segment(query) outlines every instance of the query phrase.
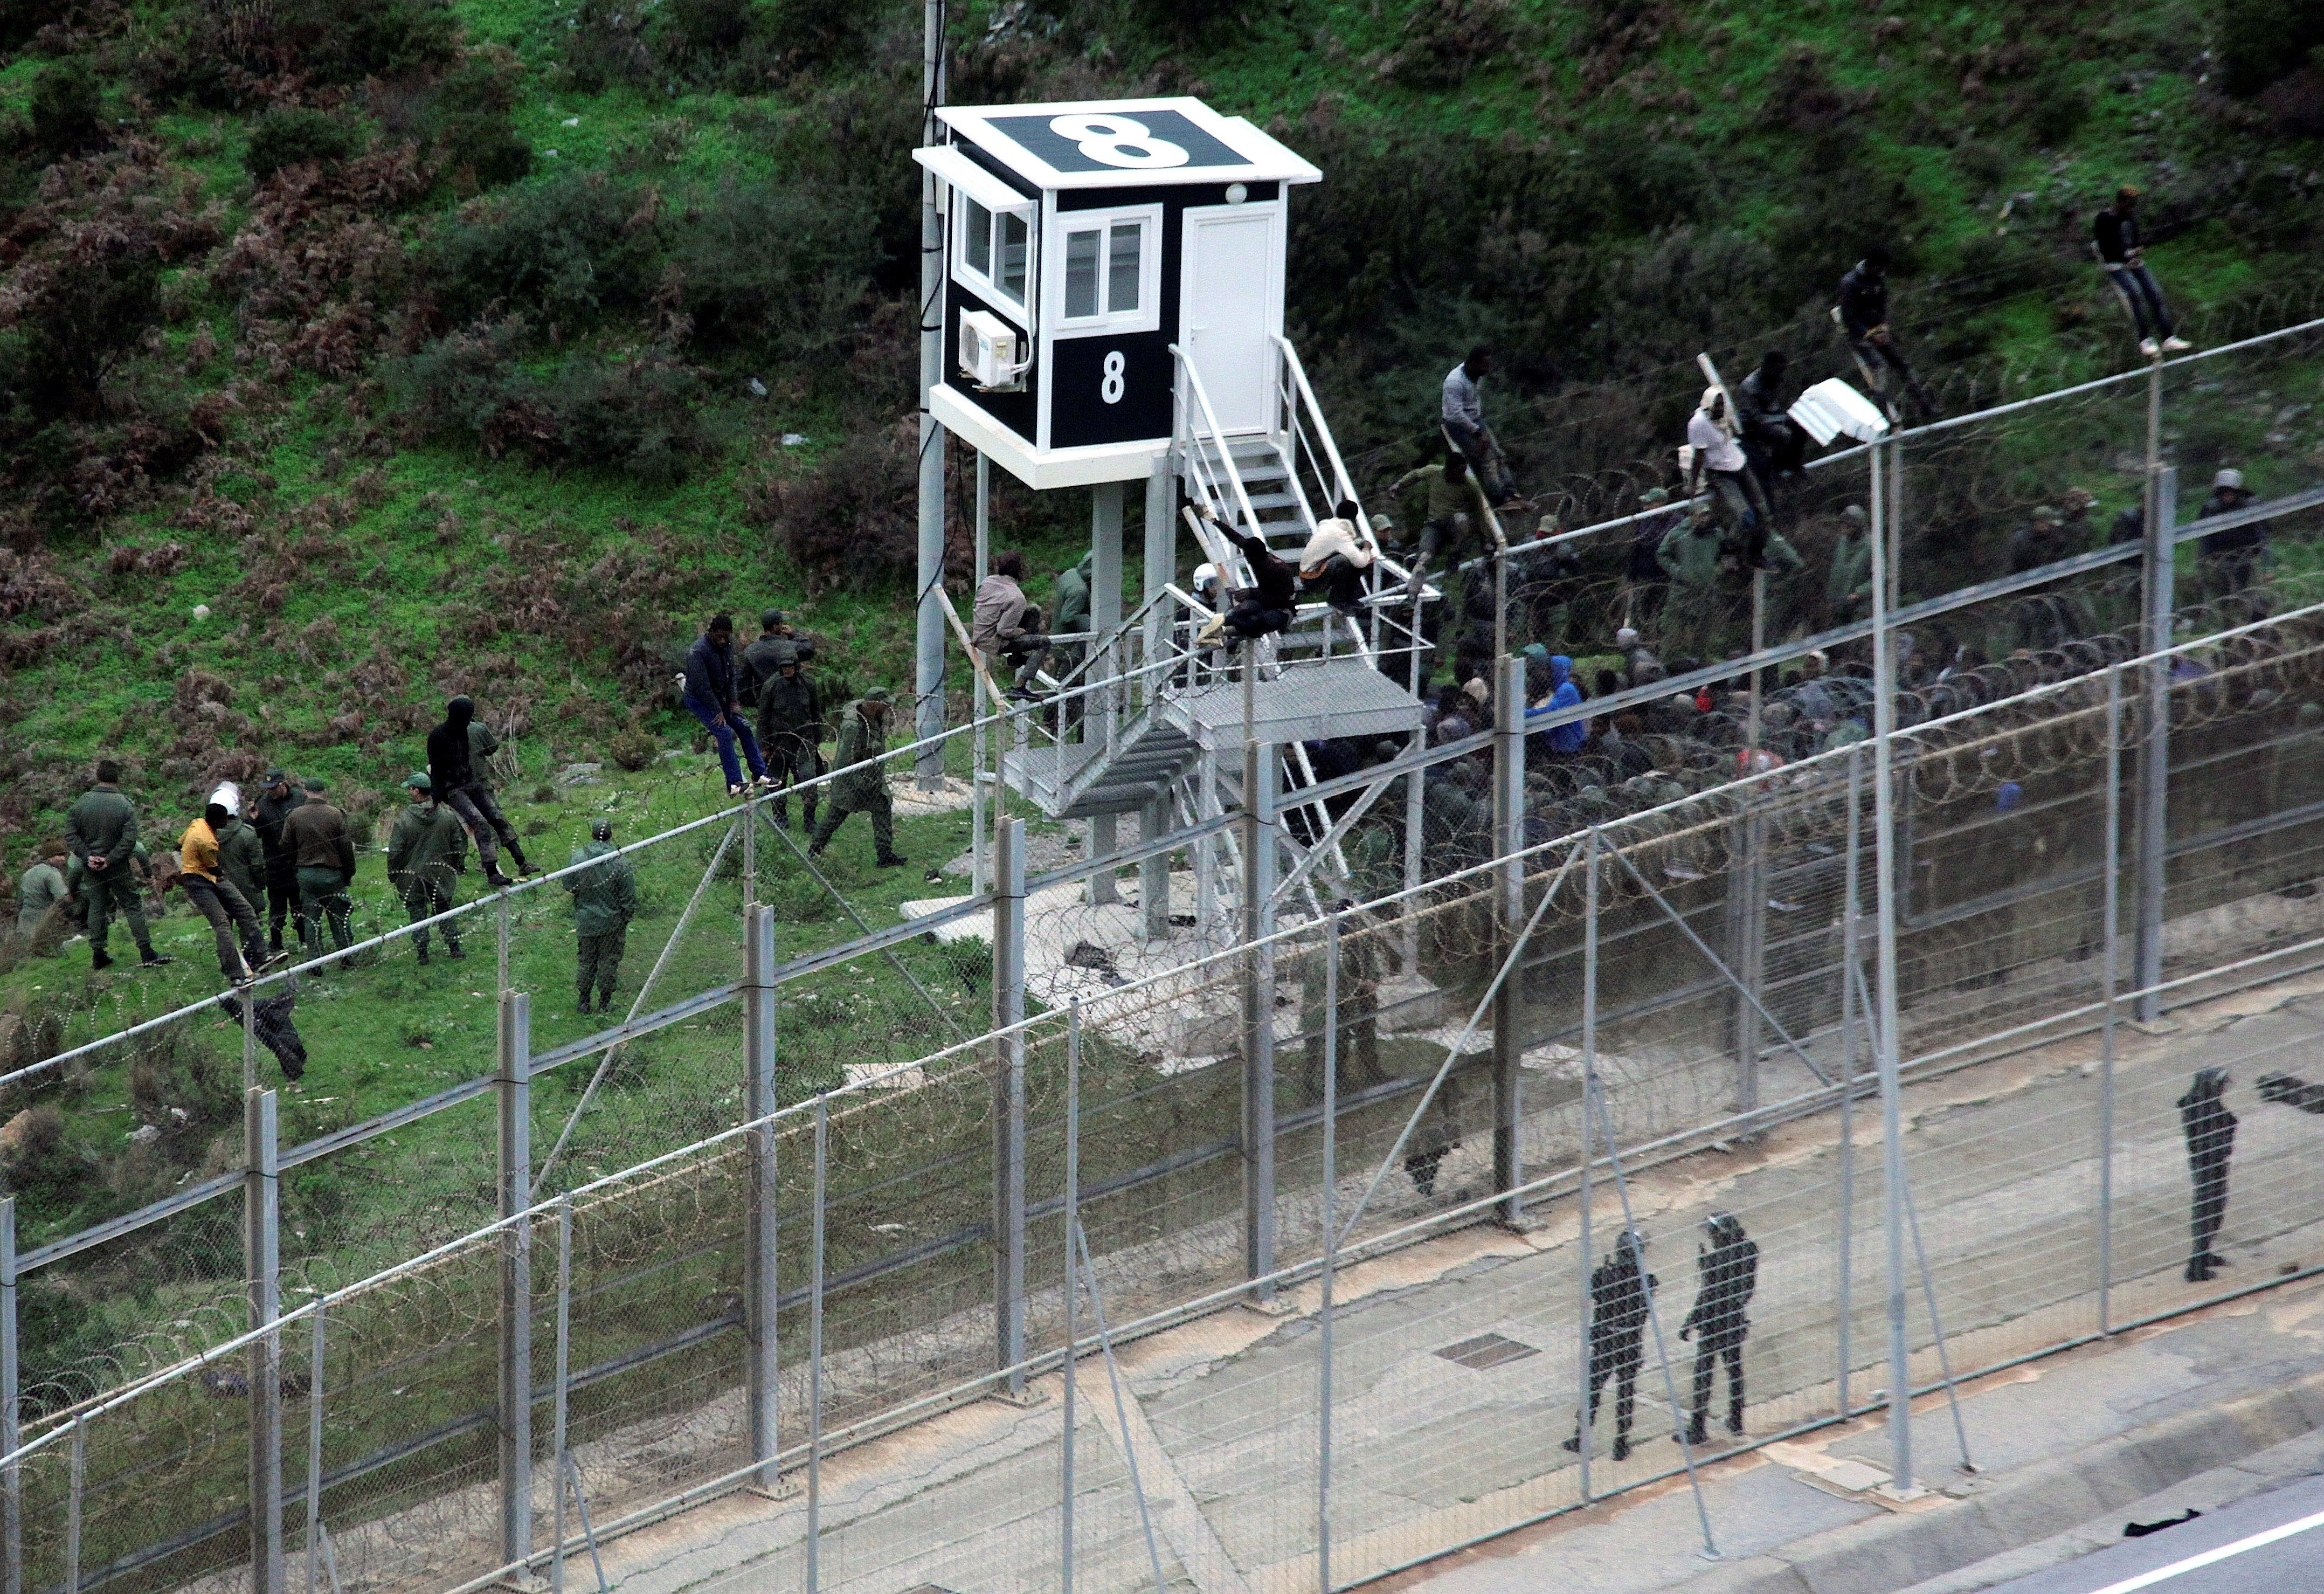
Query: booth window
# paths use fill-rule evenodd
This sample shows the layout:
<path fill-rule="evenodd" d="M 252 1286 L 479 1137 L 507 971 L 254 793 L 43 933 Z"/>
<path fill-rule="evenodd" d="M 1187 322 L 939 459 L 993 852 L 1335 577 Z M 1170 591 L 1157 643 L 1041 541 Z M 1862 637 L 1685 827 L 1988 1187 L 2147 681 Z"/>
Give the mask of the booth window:
<path fill-rule="evenodd" d="M 961 196 L 959 231 L 961 272 L 969 284 L 996 301 L 1024 309 L 1026 302 L 1029 247 L 1029 220 L 1024 209 L 993 211 L 966 194 Z"/>
<path fill-rule="evenodd" d="M 1160 217 L 1158 206 L 1129 212 L 1069 213 L 1061 222 L 1064 263 L 1057 325 L 1076 332 L 1149 329 L 1158 325 Z"/>

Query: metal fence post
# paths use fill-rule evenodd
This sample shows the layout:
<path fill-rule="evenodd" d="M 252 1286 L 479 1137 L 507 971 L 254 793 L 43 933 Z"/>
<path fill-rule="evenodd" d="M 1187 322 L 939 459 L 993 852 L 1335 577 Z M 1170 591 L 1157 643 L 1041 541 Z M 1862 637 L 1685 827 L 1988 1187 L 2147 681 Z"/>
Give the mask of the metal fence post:
<path fill-rule="evenodd" d="M 1119 482 L 1097 484 L 1092 487 L 1092 550 L 1094 557 L 1089 589 L 1088 629 L 1098 638 L 1084 645 L 1084 657 L 1090 661 L 1083 681 L 1119 675 L 1119 641 L 1112 634 L 1120 625 L 1122 605 L 1123 485 Z M 1106 736 L 1118 726 L 1118 686 L 1108 686 L 1081 697 L 1084 741 Z M 1118 815 L 1108 813 L 1089 816 L 1087 856 L 1093 864 L 1117 852 Z M 1090 875 L 1086 900 L 1094 905 L 1118 902 L 1117 877 L 1110 868 Z"/>
<path fill-rule="evenodd" d="M 554 1594 L 563 1594 L 565 1558 L 565 1509 L 567 1468 L 570 1366 L 570 1313 L 572 1285 L 572 1197 L 568 1193 L 560 1196 L 558 1207 L 558 1279 L 555 1331 L 555 1377 L 553 1392 L 552 1491 L 553 1511 L 551 1588 Z"/>
<path fill-rule="evenodd" d="M 20 1368 L 18 1333 L 18 1279 L 14 1197 L 0 1197 L 0 1454 L 13 1454 L 20 1443 L 19 1410 Z M 11 1460 L 0 1475 L 0 1594 L 23 1594 L 23 1585 L 21 1464 Z"/>
<path fill-rule="evenodd" d="M 1139 866 L 1141 921 L 1144 934 L 1150 939 L 1167 938 L 1170 926 L 1169 853 L 1158 852 L 1142 859 Z M 1171 831 L 1167 797 L 1158 797 L 1140 808 L 1140 842 L 1150 845 L 1163 839 Z"/>
<path fill-rule="evenodd" d="M 1731 822 L 1733 863 L 1728 872 L 1726 912 L 1728 961 L 1737 983 L 1729 1027 L 1736 1060 L 1735 1112 L 1755 1112 L 1759 1103 L 1759 1066 L 1763 1045 L 1759 993 L 1763 982 L 1766 875 L 1765 866 L 1766 822 L 1758 808 L 1759 793 L 1755 788 L 1742 795 L 1743 812 Z"/>
<path fill-rule="evenodd" d="M 1840 1230 L 1837 1260 L 1836 1411 L 1843 1419 L 1851 1414 L 1849 1393 L 1852 1370 L 1852 1269 L 1854 1183 L 1853 1102 L 1858 1062 L 1856 989 L 1860 963 L 1859 905 L 1861 808 L 1861 744 L 1850 748 L 1848 760 L 1849 788 L 1840 1008 L 1843 1073 L 1840 1097 Z"/>
<path fill-rule="evenodd" d="M 1079 1210 L 1079 1081 L 1082 1039 L 1081 999 L 1074 997 L 1069 1005 L 1066 1072 L 1064 1221 L 1065 1256 L 1064 1301 L 1065 1346 L 1061 1460 L 1061 1594 L 1073 1594 L 1074 1566 L 1075 1484 L 1075 1427 L 1077 1417 L 1077 1284 L 1074 1249 Z"/>
<path fill-rule="evenodd" d="M 281 1409 L 279 1334 L 269 1332 L 253 1341 L 248 1350 L 249 1447 L 248 1481 L 252 1594 L 281 1594 L 282 1584 Z M 278 1320 L 280 1303 L 279 1212 L 279 1128 L 276 1093 L 254 1089 L 245 1094 L 244 1240 L 247 1302 L 252 1330 L 266 1329 Z"/>
<path fill-rule="evenodd" d="M 497 1415 L 499 1434 L 500 1557 L 503 1565 L 518 1566 L 530 1556 L 532 1538 L 531 1434 L 531 1225 L 519 1217 L 530 1206 L 531 1180 L 530 1105 L 530 993 L 510 990 L 500 1004 L 497 1071 L 499 1206 L 503 1220 Z"/>
<path fill-rule="evenodd" d="M 1493 790 L 1494 846 L 1500 862 L 1496 917 L 1495 966 L 1499 967 L 1515 953 L 1525 918 L 1523 845 L 1525 809 L 1525 766 L 1522 729 L 1525 710 L 1526 659 L 1506 657 L 1497 661 Z M 1524 1182 L 1522 1058 L 1524 972 L 1511 967 L 1501 981 L 1492 1005 L 1493 1120 L 1493 1175 L 1495 1191 L 1513 1193 Z M 1507 1193 L 1497 1213 L 1501 1223 L 1515 1227 L 1522 1222 L 1521 1200 Z"/>
<path fill-rule="evenodd" d="M 2115 1056 L 2119 941 L 2118 930 L 2121 799 L 2121 668 L 2118 663 L 2108 669 L 2107 704 L 2106 809 L 2102 898 L 2103 932 L 2102 979 L 2103 982 L 2098 1129 L 2099 1187 L 2098 1218 L 2098 1331 L 2103 1336 L 2111 1333 L 2112 1195 L 2115 1089 Z"/>
<path fill-rule="evenodd" d="M 993 1027 L 998 1036 L 994 1056 L 994 1228 L 996 1332 L 996 1368 L 1006 1370 L 1004 1394 L 1021 1400 L 1027 1389 L 1022 1368 L 1025 1326 L 1025 1109 L 1023 1021 L 1025 1002 L 1025 865 L 1022 820 L 1003 816 L 995 825 Z"/>
<path fill-rule="evenodd" d="M 318 1544 L 322 1531 L 321 1516 L 323 1459 L 327 1302 L 318 1302 L 314 1312 L 309 1377 L 309 1433 L 303 1542 L 306 1594 L 315 1594 L 318 1567 Z"/>
<path fill-rule="evenodd" d="M 2137 925 L 2133 976 L 2137 990 L 2134 1012 L 2138 1022 L 2153 1023 L 2160 1018 L 2160 995 L 2153 989 L 2162 979 L 2162 931 L 2164 908 L 2169 769 L 2170 661 L 2157 658 L 2145 668 L 2145 723 L 2137 759 Z M 2174 596 L 2177 482 L 2175 467 L 2158 467 L 2153 474 L 2150 509 L 2144 529 L 2143 652 L 2155 656 L 2171 645 Z"/>
<path fill-rule="evenodd" d="M 1339 986 L 1342 952 L 1342 917 L 1336 908 L 1328 918 L 1324 990 L 1324 1026 L 1322 1155 L 1322 1222 L 1323 1248 L 1320 1281 L 1319 1324 L 1318 1540 L 1319 1594 L 1332 1594 L 1330 1514 L 1333 1442 L 1333 1342 L 1336 1258 L 1336 1178 L 1339 1045 Z"/>
<path fill-rule="evenodd" d="M 1591 1498 L 1591 1461 L 1592 1450 L 1591 1340 L 1592 1245 L 1591 1183 L 1592 1139 L 1588 1084 L 1594 1073 L 1598 1019 L 1600 833 L 1593 825 L 1586 837 L 1582 1033 L 1582 1118 L 1578 1178 L 1577 1335 L 1578 1350 L 1574 1448 L 1580 1458 L 1580 1500 L 1586 1505 Z"/>
<path fill-rule="evenodd" d="M 1243 1034 L 1242 1122 L 1245 1267 L 1247 1279 L 1262 1280 L 1275 1270 L 1276 1124 L 1274 1048 L 1275 954 L 1270 940 L 1277 842 L 1275 802 L 1277 760 L 1274 747 L 1252 742 L 1245 744 L 1243 771 L 1243 839 L 1244 933 L 1251 943 L 1245 955 Z M 1253 1297 L 1261 1305 L 1273 1301 L 1273 1285 L 1261 1284 Z M 1245 671 L 1256 669 L 1256 659 L 1246 654 Z"/>
<path fill-rule="evenodd" d="M 751 1179 L 745 1237 L 745 1307 L 748 1350 L 747 1390 L 750 1457 L 762 1465 L 752 1479 L 759 1490 L 772 1493 L 779 1484 L 778 1274 L 778 1207 L 777 1130 L 770 1117 L 777 1109 L 776 1072 L 778 1002 L 774 981 L 775 954 L 774 917 L 771 908 L 753 905 L 749 911 L 745 929 L 745 1118 L 754 1126 L 750 1134 Z"/>
<path fill-rule="evenodd" d="M 815 1109 L 810 1247 L 808 1450 L 807 1495 L 806 1588 L 808 1594 L 816 1594 L 819 1587 L 821 1508 L 821 1456 L 824 1371 L 823 1362 L 828 1128 L 826 1101 L 818 1095 Z M 1013 831 L 1019 822 L 1007 821 Z"/>

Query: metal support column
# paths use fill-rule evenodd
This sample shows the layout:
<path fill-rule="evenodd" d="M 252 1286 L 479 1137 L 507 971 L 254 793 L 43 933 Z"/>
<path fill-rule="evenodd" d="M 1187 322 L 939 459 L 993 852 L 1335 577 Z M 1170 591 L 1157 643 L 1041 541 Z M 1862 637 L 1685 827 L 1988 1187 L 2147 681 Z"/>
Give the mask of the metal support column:
<path fill-rule="evenodd" d="M 2171 668 L 2168 659 L 2157 659 L 2146 667 L 2143 686 L 2143 731 L 2137 758 L 2136 857 L 2137 911 L 2133 980 L 2138 992 L 2133 1010 L 2138 1022 L 2153 1024 L 2161 1018 L 2161 996 L 2153 988 L 2161 981 L 2168 833 L 2169 733 Z M 2175 467 L 2155 468 L 2144 533 L 2142 651 L 2153 656 L 2171 646 L 2174 595 L 2177 481 Z"/>
<path fill-rule="evenodd" d="M 252 1341 L 248 1350 L 249 1431 L 248 1495 L 251 1515 L 251 1594 L 283 1594 L 281 1407 L 279 1333 L 268 1332 Z M 247 1300 L 251 1330 L 265 1330 L 277 1322 L 280 1311 L 279 1119 L 276 1092 L 254 1089 L 245 1093 L 244 1239 Z"/>
<path fill-rule="evenodd" d="M 1889 1365 L 1887 1403 L 1892 1459 L 1892 1488 L 1903 1496 L 1914 1492 L 1909 1362 L 1905 1324 L 1906 1271 L 1904 1252 L 1904 1212 L 1907 1195 L 1902 1155 L 1897 974 L 1898 888 L 1893 746 L 1895 732 L 1895 658 L 1889 625 L 1890 555 L 1880 473 L 1881 448 L 1870 450 L 1873 476 L 1872 570 L 1875 724 L 1874 760 L 1877 983 L 1874 994 L 1875 1054 L 1882 1104 Z"/>
<path fill-rule="evenodd" d="M 1495 851 L 1502 861 L 1498 867 L 1495 967 L 1507 962 L 1515 950 L 1525 921 L 1523 847 L 1525 804 L 1525 763 L 1522 732 L 1525 706 L 1526 659 L 1504 657 L 1496 662 L 1493 814 Z M 1509 969 L 1495 994 L 1492 1009 L 1494 1189 L 1504 1195 L 1497 1214 L 1501 1223 L 1515 1226 L 1522 1222 L 1521 1202 L 1513 1193 L 1524 1183 L 1522 1066 L 1524 972 Z"/>
<path fill-rule="evenodd" d="M 942 379 L 942 324 L 945 268 L 943 228 L 934 173 L 924 169 L 921 180 L 920 346 L 917 578 L 918 585 L 915 738 L 923 741 L 941 735 L 945 723 L 944 684 L 946 629 L 938 590 L 943 580 L 945 544 L 944 464 L 945 435 L 930 410 L 930 394 Z M 943 133 L 934 113 L 944 101 L 946 78 L 943 0 L 924 0 L 922 145 L 940 143 Z M 936 742 L 923 749 L 916 760 L 917 780 L 923 789 L 940 789 L 944 772 L 944 746 Z"/>
<path fill-rule="evenodd" d="M 1737 986 L 1729 1028 L 1736 1065 L 1734 1110 L 1739 1114 L 1756 1111 L 1760 1101 L 1760 1063 L 1766 1042 L 1759 1011 L 1763 1001 L 1766 902 L 1768 888 L 1766 867 L 1766 825 L 1757 788 L 1743 793 L 1740 814 L 1731 822 L 1732 857 L 1728 872 L 1726 914 L 1727 960 Z"/>
<path fill-rule="evenodd" d="M 1022 820 L 1006 817 L 995 825 L 993 1027 L 998 1037 L 994 1055 L 993 1222 L 996 1320 L 996 1368 L 1009 1369 L 1004 1393 L 1013 1398 L 1024 1397 L 1025 1283 L 1026 1279 L 1024 1037 L 1021 1025 L 1025 1010 L 1025 868 Z"/>
<path fill-rule="evenodd" d="M 2102 878 L 2102 1014 L 2098 1124 L 2098 1331 L 2102 1336 L 2112 1333 L 2111 1313 L 2116 1037 L 2119 973 L 2119 883 L 2121 806 L 2122 669 L 2117 663 L 2107 673 L 2105 830 Z"/>
<path fill-rule="evenodd" d="M 990 886 L 990 859 L 987 848 L 988 803 L 998 808 L 997 769 L 991 794 L 988 799 L 986 770 L 991 742 L 982 720 L 997 705 L 987 702 L 984 677 L 981 670 L 972 669 L 973 735 L 971 795 L 972 824 L 971 855 L 972 893 L 982 897 Z M 991 459 L 980 449 L 976 454 L 973 580 L 979 587 L 988 572 L 991 489 Z"/>
<path fill-rule="evenodd" d="M 1274 746 L 1246 742 L 1243 765 L 1242 870 L 1244 890 L 1244 935 L 1253 943 L 1244 955 L 1242 1123 L 1245 1277 L 1261 1280 L 1275 1270 L 1276 1110 L 1274 1052 L 1275 951 L 1268 940 L 1272 931 L 1277 843 L 1275 797 L 1280 763 Z M 1272 1285 L 1261 1285 L 1255 1298 L 1260 1304 L 1272 1301 Z M 1247 650 L 1245 669 L 1256 668 Z"/>
<path fill-rule="evenodd" d="M 1120 674 L 1120 650 L 1113 633 L 1120 627 L 1122 613 L 1123 484 L 1114 481 L 1092 487 L 1092 546 L 1094 557 L 1090 583 L 1090 630 L 1099 638 L 1087 646 L 1092 660 L 1084 679 L 1101 679 Z M 1114 724 L 1120 687 L 1109 686 L 1085 697 L 1083 720 L 1084 739 L 1104 738 Z M 1118 852 L 1118 815 L 1109 813 L 1089 816 L 1089 857 L 1093 863 Z M 1118 902 L 1117 880 L 1110 870 L 1090 875 L 1087 898 L 1093 905 Z"/>
<path fill-rule="evenodd" d="M 18 1270 L 15 1237 L 14 1197 L 0 1197 L 0 1454 L 12 1454 L 20 1444 L 19 1400 L 21 1376 L 18 1333 Z M 0 1594 L 23 1594 L 22 1483 L 21 1465 L 12 1461 L 0 1473 Z"/>
<path fill-rule="evenodd" d="M 1145 488 L 1141 603 L 1149 604 L 1145 624 L 1142 662 L 1150 663 L 1164 656 L 1173 619 L 1170 606 L 1150 602 L 1176 578 L 1176 484 L 1173 455 L 1166 453 L 1156 460 Z M 1150 696 L 1155 684 L 1149 680 L 1146 689 Z"/>
<path fill-rule="evenodd" d="M 531 1340 L 530 1222 L 516 1217 L 530 1206 L 531 1180 L 530 1104 L 530 993 L 512 990 L 504 993 L 500 1005 L 497 1066 L 499 1208 L 504 1223 L 501 1244 L 501 1292 L 497 1408 L 499 1436 L 500 1559 L 504 1566 L 521 1563 L 532 1548 Z"/>
<path fill-rule="evenodd" d="M 1836 1414 L 1844 1418 L 1852 1414 L 1851 1398 L 1853 1309 L 1854 1178 L 1855 1169 L 1853 1110 L 1859 1064 L 1857 987 L 1860 978 L 1859 905 L 1862 777 L 1860 745 L 1850 747 L 1848 759 L 1849 788 L 1840 1007 L 1843 1081 L 1840 1104 L 1839 1233 L 1836 1287 Z"/>
<path fill-rule="evenodd" d="M 1170 926 L 1170 853 L 1158 852 L 1142 859 L 1138 866 L 1142 930 L 1147 937 L 1158 940 L 1167 936 Z M 1170 831 L 1168 799 L 1166 795 L 1157 795 L 1140 808 L 1140 842 L 1150 845 L 1163 839 Z"/>
<path fill-rule="evenodd" d="M 745 1120 L 754 1125 L 749 1140 L 751 1168 L 746 1224 L 744 1308 L 747 1350 L 746 1386 L 750 1459 L 762 1464 L 752 1481 L 761 1491 L 773 1492 L 779 1484 L 778 1273 L 777 1261 L 779 1193 L 776 1126 L 768 1120 L 779 1105 L 776 1088 L 777 1025 L 773 908 L 758 905 L 751 909 L 745 924 Z"/>

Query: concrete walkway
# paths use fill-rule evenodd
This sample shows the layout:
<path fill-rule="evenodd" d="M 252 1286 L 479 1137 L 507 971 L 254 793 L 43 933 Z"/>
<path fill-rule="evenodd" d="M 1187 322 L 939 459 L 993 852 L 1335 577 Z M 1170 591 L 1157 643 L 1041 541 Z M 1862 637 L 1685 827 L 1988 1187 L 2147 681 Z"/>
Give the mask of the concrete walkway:
<path fill-rule="evenodd" d="M 1665 1589 L 1888 1591 L 2065 1532 L 2100 1512 L 2299 1433 L 2324 1416 L 2324 1287 L 2303 1279 L 1978 1379 L 1961 1390 L 1960 1418 L 1978 1471 L 1963 1474 L 1944 1397 L 1916 1403 L 1916 1499 L 1882 1500 L 1895 1455 L 1877 1417 L 1832 1424 L 1843 1375 L 1859 1409 L 1886 1380 L 1877 1114 L 1859 1106 L 1845 1145 L 1836 1113 L 1595 1188 L 1590 1253 L 1600 1257 L 1626 1217 L 1646 1233 L 1660 1285 L 1629 1458 L 1611 1460 L 1612 1411 L 1600 1415 L 1587 1470 L 1563 1447 L 1577 1405 L 1584 1302 L 1581 1203 L 1554 1202 L 1529 1234 L 1471 1230 L 1350 1268 L 1340 1278 L 1332 1364 L 1331 1580 L 1338 1588 L 1390 1574 L 1452 1594 Z M 1907 1092 L 1906 1164 L 1955 1368 L 1994 1366 L 2090 1332 L 2097 1323 L 2101 1240 L 2110 1259 L 2110 1322 L 2119 1326 L 2324 1262 L 2324 1119 L 2256 1098 L 2258 1073 L 2304 1065 L 2324 1031 L 2324 981 L 2309 979 L 2190 1009 L 2174 1035 L 2119 1037 L 2112 1158 L 2100 1158 L 2094 1038 L 1969 1069 Z M 1118 1396 L 1102 1356 L 1083 1359 L 1074 1405 L 1075 1594 L 1134 1594 L 1160 1581 L 1209 1594 L 1292 1594 L 1318 1588 L 1319 1299 L 1314 1285 L 1291 1293 L 1280 1315 L 1234 1309 L 1122 1348 Z M 734 1495 L 606 1545 L 607 1575 L 637 1593 L 807 1585 L 835 1591 L 1011 1594 L 1060 1587 L 1065 1384 L 1052 1376 L 1026 1407 L 988 1401 L 826 1459 L 810 1504 Z M 1675 1428 L 1693 1356 L 1674 1336 L 1695 1292 L 1694 1236 L 1711 1210 L 1739 1214 L 1763 1247 L 1747 1365 L 1752 1452 L 1694 1456 L 1719 1562 L 1709 1561 Z M 2239 1129 L 2218 1283 L 2184 1283 L 2189 1185 L 2174 1100 L 2195 1067 L 2228 1066 Z M 1915 1384 L 1939 1377 L 1924 1301 L 1908 1292 Z M 1370 1168 L 1345 1175 L 1351 1200 Z"/>

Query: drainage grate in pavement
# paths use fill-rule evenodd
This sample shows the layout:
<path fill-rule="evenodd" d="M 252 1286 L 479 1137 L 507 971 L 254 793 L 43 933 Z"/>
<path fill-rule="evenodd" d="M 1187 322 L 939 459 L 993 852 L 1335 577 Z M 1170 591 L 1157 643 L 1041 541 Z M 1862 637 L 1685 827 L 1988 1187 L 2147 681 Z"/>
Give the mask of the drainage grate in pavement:
<path fill-rule="evenodd" d="M 1489 1332 L 1441 1349 L 1434 1353 L 1440 1357 L 1473 1370 L 1483 1370 L 1540 1353 L 1538 1349 L 1495 1333 Z"/>

